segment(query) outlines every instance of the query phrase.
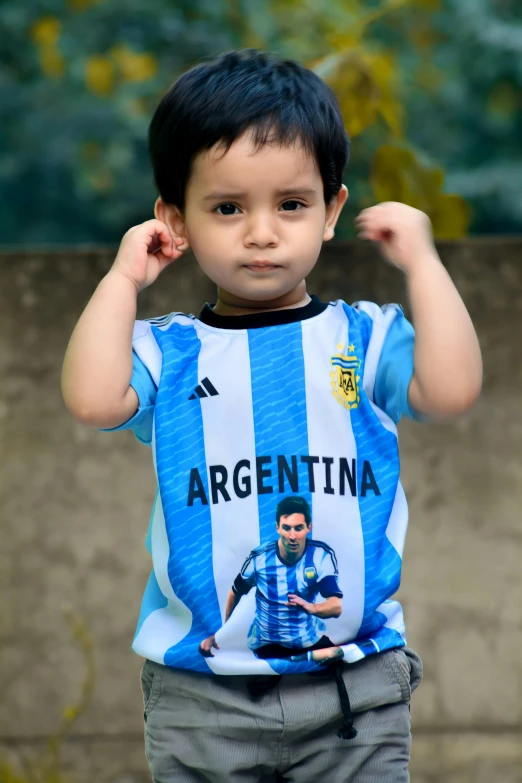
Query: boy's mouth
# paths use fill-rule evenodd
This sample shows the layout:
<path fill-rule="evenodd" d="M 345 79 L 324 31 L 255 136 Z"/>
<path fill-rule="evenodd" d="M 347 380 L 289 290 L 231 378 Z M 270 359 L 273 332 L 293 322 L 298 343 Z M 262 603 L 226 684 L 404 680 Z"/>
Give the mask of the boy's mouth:
<path fill-rule="evenodd" d="M 256 261 L 249 263 L 243 265 L 250 270 L 256 272 L 271 271 L 275 269 L 280 268 L 280 265 L 269 261 L 262 260 Z"/>

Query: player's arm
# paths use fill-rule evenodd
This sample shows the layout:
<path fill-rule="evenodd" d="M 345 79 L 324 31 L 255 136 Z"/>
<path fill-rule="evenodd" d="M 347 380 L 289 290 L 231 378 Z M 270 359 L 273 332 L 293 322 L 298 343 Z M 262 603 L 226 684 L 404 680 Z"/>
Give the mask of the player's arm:
<path fill-rule="evenodd" d="M 308 614 L 318 617 L 322 619 L 335 618 L 340 616 L 342 612 L 342 598 L 338 596 L 332 596 L 327 598 L 324 602 L 316 603 L 307 602 L 299 596 L 289 593 L 287 605 L 292 606 L 298 606 Z"/>
<path fill-rule="evenodd" d="M 336 596 L 332 596 L 324 601 L 324 602 L 313 605 L 314 609 L 312 612 L 315 616 L 325 619 L 341 616 L 342 610 L 342 599 Z"/>
<path fill-rule="evenodd" d="M 62 373 L 62 393 L 66 406 L 73 416 L 84 423 L 100 428 L 110 428 L 118 426 L 131 418 L 138 408 L 138 396 L 130 384 L 132 373 L 132 337 L 139 291 L 151 284 L 165 267 L 181 254 L 165 224 L 156 219 L 130 229 L 124 237 L 112 268 L 99 284 L 75 327 L 66 352 Z"/>
<path fill-rule="evenodd" d="M 229 619 L 240 600 L 243 593 L 239 593 L 231 589 L 228 594 L 225 609 L 225 623 Z M 199 652 L 205 657 L 214 657 L 211 649 L 219 649 L 219 646 L 216 641 L 215 634 L 213 634 L 201 642 L 199 646 Z M 236 580 L 236 581 L 241 578 L 239 575 Z"/>
<path fill-rule="evenodd" d="M 225 622 L 228 620 L 241 599 L 242 595 L 237 593 L 232 589 L 228 593 L 225 609 Z"/>
<path fill-rule="evenodd" d="M 246 571 L 252 560 L 249 558 L 236 578 L 232 587 L 228 594 L 225 606 L 225 616 L 224 623 L 228 621 L 239 602 L 242 596 L 249 592 L 253 584 L 253 569 L 248 577 L 245 578 Z M 216 641 L 215 634 L 212 634 L 201 642 L 199 646 L 199 652 L 205 657 L 214 657 L 211 649 L 220 649 Z"/>
<path fill-rule="evenodd" d="M 472 406 L 480 394 L 482 382 L 482 358 L 477 336 L 466 308 L 449 275 L 442 264 L 434 246 L 429 218 L 424 213 L 403 204 L 389 202 L 363 211 L 357 220 L 360 236 L 378 242 L 384 255 L 405 273 L 415 329 L 414 372 L 409 386 L 408 401 L 413 409 L 430 417 L 446 417 L 464 412 Z"/>

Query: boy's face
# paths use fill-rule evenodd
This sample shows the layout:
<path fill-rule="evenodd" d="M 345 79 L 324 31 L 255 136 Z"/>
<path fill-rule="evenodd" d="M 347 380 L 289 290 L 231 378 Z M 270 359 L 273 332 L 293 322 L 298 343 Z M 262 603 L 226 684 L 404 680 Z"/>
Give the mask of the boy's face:
<path fill-rule="evenodd" d="M 202 269 L 218 287 L 220 300 L 232 305 L 246 305 L 253 301 L 258 307 L 297 291 L 305 292 L 303 280 L 315 265 L 323 241 L 331 238 L 339 214 L 347 195 L 344 187 L 329 206 L 325 206 L 322 179 L 314 161 L 300 145 L 284 146 L 268 144 L 256 150 L 248 133 L 236 140 L 225 154 L 217 147 L 195 157 L 186 192 L 186 203 L 183 217 L 174 207 L 166 207 L 159 202 L 156 214 L 191 247 Z"/>

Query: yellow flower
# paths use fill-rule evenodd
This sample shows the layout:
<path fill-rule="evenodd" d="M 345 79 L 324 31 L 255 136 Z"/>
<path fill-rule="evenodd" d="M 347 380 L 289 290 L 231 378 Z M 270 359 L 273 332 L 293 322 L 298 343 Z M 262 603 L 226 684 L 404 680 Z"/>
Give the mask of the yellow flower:
<path fill-rule="evenodd" d="M 61 30 L 61 23 L 56 17 L 43 17 L 34 24 L 31 29 L 31 36 L 33 41 L 38 48 L 40 63 L 43 72 L 48 76 L 52 78 L 58 78 L 63 74 L 64 68 L 64 58 L 57 46 Z"/>
<path fill-rule="evenodd" d="M 111 54 L 117 65 L 123 79 L 130 82 L 142 82 L 147 81 L 154 77 L 157 71 L 157 62 L 154 56 L 148 53 L 137 53 L 124 44 L 112 48 Z"/>
<path fill-rule="evenodd" d="M 87 60 L 85 70 L 86 83 L 89 90 L 95 94 L 101 96 L 107 96 L 112 91 L 114 84 L 114 67 L 112 63 L 108 58 L 101 55 L 94 55 Z"/>
<path fill-rule="evenodd" d="M 61 31 L 61 23 L 56 17 L 43 17 L 34 24 L 31 29 L 31 36 L 35 44 L 48 47 L 56 45 Z"/>
<path fill-rule="evenodd" d="M 43 72 L 48 76 L 52 78 L 58 78 L 64 73 L 64 59 L 60 51 L 50 46 L 41 47 L 40 54 L 40 64 Z"/>

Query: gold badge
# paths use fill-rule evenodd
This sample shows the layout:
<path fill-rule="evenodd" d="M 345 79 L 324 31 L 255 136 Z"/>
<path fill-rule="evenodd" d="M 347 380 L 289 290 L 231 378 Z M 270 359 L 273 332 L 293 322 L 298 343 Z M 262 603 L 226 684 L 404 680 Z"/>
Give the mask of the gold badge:
<path fill-rule="evenodd" d="M 342 343 L 337 346 L 338 353 L 331 357 L 332 370 L 330 374 L 331 380 L 332 392 L 337 401 L 343 405 L 346 409 L 353 409 L 359 406 L 360 399 L 359 385 L 360 379 L 359 372 L 361 361 L 352 353 L 356 350 L 354 344 L 347 347 L 347 356 L 343 352 L 344 345 Z"/>
<path fill-rule="evenodd" d="M 306 580 L 308 581 L 312 581 L 317 578 L 317 572 L 314 566 L 310 566 L 312 567 L 306 567 L 304 570 L 304 575 Z"/>

